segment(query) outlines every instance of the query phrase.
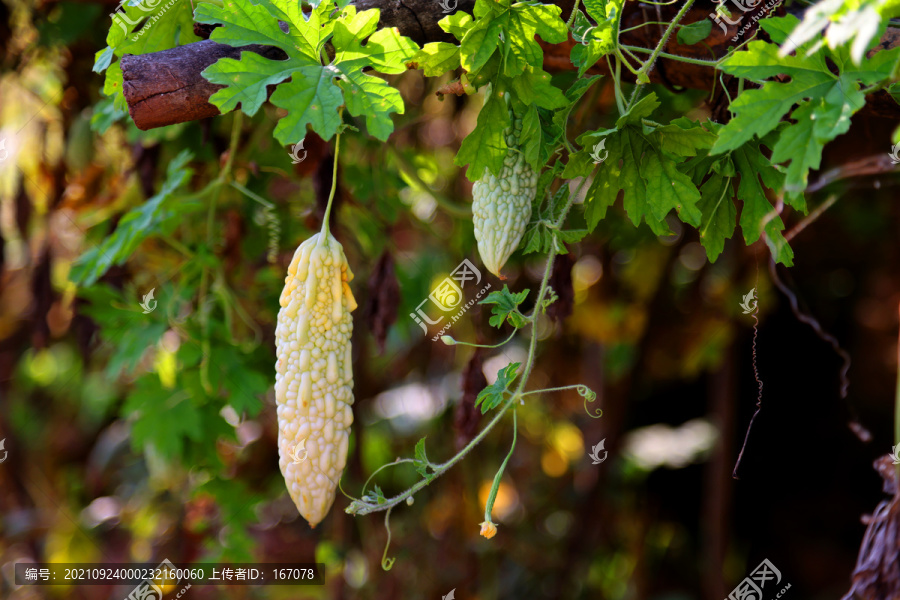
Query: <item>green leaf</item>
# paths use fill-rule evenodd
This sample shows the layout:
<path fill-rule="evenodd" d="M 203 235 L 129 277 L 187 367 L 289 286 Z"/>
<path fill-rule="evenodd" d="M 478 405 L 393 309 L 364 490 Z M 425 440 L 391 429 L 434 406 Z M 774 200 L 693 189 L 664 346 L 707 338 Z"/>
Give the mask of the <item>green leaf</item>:
<path fill-rule="evenodd" d="M 586 229 L 578 229 L 574 230 L 559 230 L 557 234 L 563 243 L 570 244 L 579 242 L 590 232 Z"/>
<path fill-rule="evenodd" d="M 735 229 L 737 212 L 732 199 L 731 178 L 714 173 L 700 188 L 701 198 L 698 205 L 702 213 L 701 225 L 699 230 L 701 243 L 706 250 L 709 259 L 713 263 L 723 251 L 725 240 L 731 237 Z"/>
<path fill-rule="evenodd" d="M 430 462 L 427 457 L 425 449 L 425 436 L 416 443 L 415 449 L 414 468 L 426 481 L 430 482 L 435 476 L 434 472 L 429 473 L 429 469 L 433 469 Z"/>
<path fill-rule="evenodd" d="M 539 113 L 535 106 L 531 105 L 522 119 L 522 129 L 519 137 L 521 148 L 527 162 L 531 165 L 533 169 L 539 169 L 541 165 L 541 156 L 542 132 Z"/>
<path fill-rule="evenodd" d="M 348 70 L 344 73 L 346 77 L 339 82 L 340 87 L 344 90 L 344 97 L 348 112 L 354 116 L 365 116 L 367 130 L 374 137 L 385 142 L 393 131 L 393 123 L 390 117 L 391 113 L 404 114 L 404 106 L 400 92 L 380 78 L 355 70 Z"/>
<path fill-rule="evenodd" d="M 681 26 L 677 33 L 677 40 L 680 44 L 689 45 L 694 45 L 707 38 L 711 32 L 712 22 L 708 19 L 704 19 L 693 23 Z"/>
<path fill-rule="evenodd" d="M 123 411 L 132 420 L 131 435 L 132 447 L 136 450 L 143 450 L 148 447 L 166 459 L 171 460 L 184 456 L 185 440 L 199 441 L 202 437 L 203 423 L 197 409 L 184 391 L 174 391 L 163 388 L 156 375 L 146 375 L 139 378 L 124 404 Z"/>
<path fill-rule="evenodd" d="M 574 82 L 564 94 L 568 103 L 563 110 L 557 111 L 553 116 L 553 123 L 562 130 L 565 131 L 570 113 L 580 99 L 601 76 L 596 75 L 589 77 L 581 77 L 575 80 Z"/>
<path fill-rule="evenodd" d="M 629 124 L 636 125 L 641 124 L 642 120 L 651 116 L 660 105 L 660 103 L 655 93 L 651 93 L 642 98 L 635 104 L 623 115 L 619 117 L 616 123 L 616 128 L 621 128 Z"/>
<path fill-rule="evenodd" d="M 496 175 L 500 172 L 508 149 L 503 131 L 509 126 L 509 112 L 506 101 L 497 94 L 491 94 L 479 113 L 475 129 L 464 139 L 454 161 L 457 166 L 469 165 L 466 175 L 470 181 L 475 181 L 482 177 L 486 168 Z"/>
<path fill-rule="evenodd" d="M 750 43 L 746 51 L 736 52 L 724 60 L 721 67 L 724 72 L 760 83 L 762 87 L 743 91 L 729 106 L 736 116 L 721 130 L 711 154 L 722 154 L 740 147 L 755 136 L 761 138 L 774 131 L 789 114 L 792 123 L 782 129 L 779 142 L 773 147 L 773 161 L 792 160 L 785 183 L 787 190 L 795 195 L 805 189 L 809 170 L 819 164 L 824 145 L 848 130 L 851 116 L 863 106 L 865 101 L 862 87 L 886 80 L 900 53 L 900 48 L 880 52 L 860 67 L 854 66 L 845 49 L 835 50 L 823 49 L 811 56 L 781 56 L 776 45 L 757 40 Z M 793 16 L 779 19 L 765 19 L 765 27 L 775 39 L 785 35 L 797 21 Z M 771 80 L 779 76 L 787 76 L 789 81 Z M 836 65 L 838 72 L 834 74 L 828 64 Z"/>
<path fill-rule="evenodd" d="M 120 62 L 115 62 L 107 69 L 104 83 L 103 92 L 105 96 L 113 98 L 114 106 L 115 111 L 127 112 L 128 108 L 127 102 L 122 92 L 123 84 L 123 76 Z"/>
<path fill-rule="evenodd" d="M 254 115 L 265 100 L 268 86 L 277 85 L 270 102 L 288 113 L 276 125 L 275 136 L 282 144 L 296 143 L 305 137 L 308 126 L 326 140 L 332 137 L 341 129 L 340 107 L 344 105 L 352 116 L 365 117 L 368 133 L 385 142 L 393 130 L 392 113 L 404 113 L 401 95 L 381 79 L 363 71 L 368 69 L 387 74 L 402 73 L 418 50 L 419 46 L 393 29 L 377 29 L 380 12 L 376 9 L 357 13 L 355 6 L 347 6 L 335 16 L 329 16 L 335 5 L 331 2 L 320 2 L 308 15 L 304 14 L 299 3 L 288 0 L 231 0 L 226 8 L 205 2 L 197 7 L 198 22 L 223 25 L 213 30 L 212 40 L 238 46 L 256 43 L 278 47 L 287 54 L 288 60 L 271 60 L 250 52 L 242 52 L 240 60 L 224 58 L 204 70 L 203 76 L 211 82 L 226 86 L 211 97 L 210 102 L 224 112 L 234 109 L 239 102 L 244 113 Z M 335 57 L 327 66 L 321 63 L 324 45 L 330 37 Z"/>
<path fill-rule="evenodd" d="M 471 15 L 463 11 L 459 11 L 449 15 L 440 20 L 438 24 L 443 30 L 455 36 L 458 40 L 462 40 L 466 33 L 472 26 L 474 22 Z"/>
<path fill-rule="evenodd" d="M 286 63 L 319 64 L 319 46 L 325 41 L 328 32 L 319 21 L 318 11 L 312 11 L 308 21 L 303 14 L 299 4 L 282 0 L 262 0 L 256 4 L 246 0 L 229 0 L 227 7 L 205 2 L 198 5 L 195 12 L 196 22 L 223 25 L 212 30 L 210 39 L 219 43 L 238 47 L 253 44 L 258 44 L 277 47 L 285 52 L 289 59 Z M 286 32 L 279 26 L 279 20 L 285 24 Z"/>
<path fill-rule="evenodd" d="M 561 108 L 569 104 L 568 100 L 560 89 L 552 85 L 550 75 L 541 69 L 535 69 L 528 67 L 518 76 L 511 80 L 511 84 L 517 95 L 518 99 L 527 105 L 532 104 L 549 110 Z"/>
<path fill-rule="evenodd" d="M 893 83 L 887 87 L 886 91 L 890 94 L 894 101 L 900 104 L 900 83 Z"/>
<path fill-rule="evenodd" d="M 629 113 L 619 118 L 616 130 L 605 130 L 582 135 L 578 141 L 586 146 L 605 140 L 605 148 L 608 154 L 586 195 L 586 218 L 589 229 L 593 230 L 606 213 L 607 208 L 614 203 L 620 190 L 624 192 L 624 207 L 631 221 L 638 226 L 643 219 L 656 235 L 665 235 L 669 231 L 664 219 L 672 210 L 676 210 L 681 220 L 697 227 L 701 222 L 701 213 L 697 205 L 701 195 L 692 180 L 678 169 L 678 162 L 672 154 L 691 153 L 709 141 L 706 132 L 683 130 L 683 121 L 673 126 L 645 128 L 642 122 L 659 104 L 652 92 L 636 104 Z M 666 147 L 675 152 L 665 152 Z"/>
<path fill-rule="evenodd" d="M 70 273 L 70 280 L 77 284 L 88 286 L 96 282 L 111 266 L 124 263 L 144 240 L 150 236 L 167 233 L 188 214 L 203 207 L 198 203 L 178 201 L 174 196 L 176 190 L 189 180 L 193 171 L 185 166 L 194 157 L 189 150 L 183 150 L 168 164 L 167 177 L 159 192 L 140 206 L 129 211 L 119 222 L 114 232 L 101 243 L 78 258 Z"/>
<path fill-rule="evenodd" d="M 697 123 L 683 117 L 674 120 L 669 124 L 656 129 L 660 136 L 661 150 L 682 156 L 695 156 L 698 150 L 709 150 L 718 138 L 715 134 L 705 129 Z"/>
<path fill-rule="evenodd" d="M 498 328 L 508 321 L 514 328 L 522 328 L 527 322 L 524 316 L 519 312 L 518 307 L 526 298 L 529 292 L 527 289 L 515 294 L 511 293 L 506 284 L 503 289 L 504 290 L 492 292 L 483 300 L 479 303 L 485 305 L 492 305 L 492 315 L 489 321 L 490 325 Z"/>
<path fill-rule="evenodd" d="M 378 485 L 374 485 L 372 490 L 363 496 L 361 500 L 374 504 L 383 504 L 387 501 L 382 490 Z"/>
<path fill-rule="evenodd" d="M 798 121 L 794 126 L 785 128 L 774 147 L 771 158 L 772 163 L 790 161 L 786 173 L 786 188 L 790 191 L 803 191 L 807 186 L 807 180 L 810 169 L 819 169 L 823 147 L 828 140 L 835 136 L 833 125 L 841 122 L 840 118 L 830 120 L 816 119 L 816 114 L 826 114 L 828 108 L 823 105 L 825 101 L 821 100 L 802 103 L 791 116 Z M 843 134 L 849 126 L 849 119 L 845 119 L 842 124 Z"/>
<path fill-rule="evenodd" d="M 460 44 L 461 60 L 461 66 L 469 72 L 473 73 L 485 65 L 499 45 L 502 26 L 501 21 L 488 18 L 477 19 L 473 26 L 468 30 L 462 39 Z"/>
<path fill-rule="evenodd" d="M 624 4 L 624 0 L 586 0 L 584 4 L 588 13 L 596 25 L 593 24 L 577 12 L 575 24 L 578 32 L 573 31 L 573 35 L 577 35 L 582 41 L 574 45 L 571 51 L 570 57 L 572 64 L 578 67 L 579 78 L 600 59 L 615 50 L 618 33 L 618 27 L 619 15 Z"/>
<path fill-rule="evenodd" d="M 460 50 L 458 46 L 445 42 L 433 42 L 427 44 L 412 58 L 412 62 L 416 63 L 424 72 L 425 76 L 430 77 L 440 76 L 444 73 L 460 67 Z"/>
<path fill-rule="evenodd" d="M 91 130 L 100 134 L 105 133 L 112 124 L 125 118 L 128 113 L 115 107 L 115 97 L 106 97 L 97 102 L 94 106 L 91 118 Z"/>
<path fill-rule="evenodd" d="M 777 261 L 788 266 L 792 266 L 793 253 L 782 233 L 784 224 L 765 194 L 765 187 L 772 189 L 780 189 L 785 178 L 762 153 L 758 143 L 748 143 L 732 153 L 736 169 L 741 178 L 737 194 L 738 198 L 743 201 L 740 222 L 745 241 L 748 245 L 757 242 L 764 229 L 769 247 Z"/>
<path fill-rule="evenodd" d="M 238 415 L 246 413 L 248 417 L 252 418 L 258 415 L 263 406 L 261 398 L 266 392 L 270 386 L 270 380 L 260 372 L 248 367 L 248 356 L 240 352 L 236 346 L 227 343 L 215 344 L 210 351 L 210 382 L 219 389 L 221 394 L 228 397 L 228 403 L 234 408 Z"/>
<path fill-rule="evenodd" d="M 92 71 L 96 73 L 100 73 L 106 70 L 109 66 L 114 56 L 114 49 L 108 46 L 107 47 L 99 51 L 95 55 L 95 62 Z"/>
<path fill-rule="evenodd" d="M 515 77 L 524 71 L 528 66 L 542 71 L 543 53 L 534 36 L 538 35 L 548 43 L 561 43 L 569 37 L 565 23 L 560 18 L 561 8 L 554 5 L 517 3 L 511 8 L 504 32 L 508 50 L 504 74 L 510 77 Z"/>
<path fill-rule="evenodd" d="M 212 83 L 228 86 L 215 92 L 208 101 L 219 108 L 221 112 L 230 112 L 240 104 L 244 113 L 253 117 L 267 98 L 267 86 L 280 83 L 291 76 L 297 69 L 283 67 L 289 61 L 272 61 L 250 51 L 241 52 L 241 59 L 222 58 L 202 71 L 201 75 Z M 240 81 L 242 87 L 228 85 Z"/>
<path fill-rule="evenodd" d="M 294 72 L 292 80 L 279 86 L 271 96 L 271 104 L 288 110 L 288 114 L 279 121 L 274 130 L 274 137 L 283 144 L 297 143 L 305 137 L 307 124 L 324 139 L 329 139 L 336 134 L 341 124 L 340 116 L 338 110 L 344 100 L 340 88 L 333 85 L 333 81 L 340 73 L 333 67 L 310 66 L 301 68 Z"/>
<path fill-rule="evenodd" d="M 140 308 L 141 294 L 118 290 L 103 282 L 89 287 L 79 287 L 78 296 L 88 301 L 79 311 L 94 320 L 100 327 L 99 334 L 104 346 L 110 347 L 109 360 L 104 372 L 111 381 L 117 378 L 122 374 L 132 375 L 147 353 L 148 348 L 154 347 L 168 328 L 169 323 L 154 318 L 162 315 L 164 311 L 156 311 L 148 315 L 143 315 Z M 156 289 L 157 298 L 161 299 L 168 296 L 168 290 L 164 288 Z M 132 310 L 122 309 L 129 306 Z"/>
<path fill-rule="evenodd" d="M 496 381 L 482 390 L 478 395 L 475 402 L 476 408 L 480 403 L 482 415 L 500 405 L 504 400 L 506 392 L 518 375 L 517 370 L 520 365 L 518 362 L 513 362 L 498 371 Z"/>
<path fill-rule="evenodd" d="M 699 229 L 700 239 L 711 261 L 715 261 L 723 250 L 725 241 L 734 233 L 737 211 L 736 205 L 739 200 L 742 206 L 740 225 L 747 244 L 757 241 L 764 228 L 770 246 L 777 261 L 789 265 L 792 258 L 792 253 L 781 233 L 783 224 L 768 198 L 784 187 L 785 176 L 782 169 L 775 167 L 763 151 L 763 144 L 769 144 L 778 137 L 776 132 L 766 138 L 764 142 L 754 141 L 741 146 L 738 150 L 717 156 L 704 155 L 702 151 L 695 157 L 679 166 L 679 170 L 690 176 L 693 182 L 698 185 L 705 180 L 700 188 L 701 199 L 698 205 L 702 213 L 701 225 Z M 785 201 L 799 210 L 805 210 L 801 194 L 798 199 L 786 194 Z M 721 130 L 722 126 L 710 121 L 704 125 L 714 134 Z M 739 175 L 740 185 L 734 185 Z"/>

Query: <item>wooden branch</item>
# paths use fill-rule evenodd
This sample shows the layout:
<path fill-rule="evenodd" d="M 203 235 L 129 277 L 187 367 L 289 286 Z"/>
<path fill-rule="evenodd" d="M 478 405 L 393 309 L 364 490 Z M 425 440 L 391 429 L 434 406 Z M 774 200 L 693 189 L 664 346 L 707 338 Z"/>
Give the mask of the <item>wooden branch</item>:
<path fill-rule="evenodd" d="M 242 51 L 252 51 L 273 59 L 285 59 L 284 54 L 277 48 L 256 45 L 237 48 L 206 40 L 159 52 L 142 55 L 125 55 L 121 60 L 124 83 L 123 88 L 131 116 L 138 128 L 144 130 L 220 115 L 219 110 L 208 102 L 209 97 L 224 86 L 209 83 L 199 73 L 222 57 L 239 58 Z M 445 15 L 439 0 L 356 0 L 355 5 L 359 10 L 381 8 L 380 27 L 397 27 L 400 32 L 421 44 L 431 41 L 454 41 L 437 24 Z M 650 74 L 651 81 L 671 86 L 709 90 L 713 88 L 717 76 L 714 70 L 706 66 L 661 58 Z M 724 32 L 715 25 L 711 35 L 703 44 L 681 46 L 673 35 L 665 48 L 666 53 L 702 60 L 715 60 L 725 55 L 736 44 L 730 40 L 738 31 L 740 23 Z M 671 19 L 678 7 L 658 7 L 627 1 L 622 22 L 623 30 L 644 22 Z M 569 57 L 575 41 L 563 44 L 544 44 L 544 67 L 551 72 L 573 69 Z M 621 35 L 622 44 L 652 49 L 661 37 L 662 26 L 649 25 Z M 900 118 L 900 106 L 884 91 L 868 96 L 866 111 L 879 116 Z M 900 29 L 889 29 L 878 49 L 887 49 L 900 45 Z M 685 24 L 708 19 L 709 7 L 692 9 L 683 20 Z M 458 0 L 457 10 L 472 12 L 475 0 Z M 571 9 L 572 0 L 557 0 L 565 18 Z M 601 61 L 591 72 L 609 74 L 605 59 Z"/>
<path fill-rule="evenodd" d="M 126 55 L 122 57 L 123 91 L 128 104 L 130 114 L 139 129 L 146 130 L 178 123 L 202 119 L 220 114 L 218 108 L 208 102 L 209 97 L 224 86 L 212 84 L 203 78 L 200 73 L 220 58 L 227 57 L 237 59 L 242 51 L 251 51 L 273 59 L 286 59 L 282 50 L 268 46 L 253 45 L 237 48 L 206 40 L 163 51 L 141 55 Z"/>

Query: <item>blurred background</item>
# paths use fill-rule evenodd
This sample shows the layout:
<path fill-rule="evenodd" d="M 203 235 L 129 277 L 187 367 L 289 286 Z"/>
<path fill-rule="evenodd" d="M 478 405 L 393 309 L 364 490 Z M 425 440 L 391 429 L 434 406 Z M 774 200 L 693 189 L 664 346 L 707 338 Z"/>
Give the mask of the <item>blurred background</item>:
<path fill-rule="evenodd" d="M 675 235 L 660 239 L 614 210 L 593 235 L 559 259 L 551 282 L 561 298 L 539 326 L 540 345 L 531 388 L 585 384 L 597 391 L 602 418 L 592 420 L 575 391 L 532 396 L 518 409 L 519 437 L 493 511 L 500 532 L 490 541 L 478 535 L 491 482 L 512 441 L 509 417 L 463 461 L 391 515 L 390 572 L 380 569 L 387 535 L 381 514 L 352 518 L 340 493 L 328 518 L 313 532 L 291 504 L 278 468 L 274 392 L 274 326 L 286 267 L 297 245 L 320 227 L 333 161 L 331 146 L 310 133 L 298 164 L 270 135 L 279 115 L 268 105 L 253 119 L 231 115 L 141 132 L 102 90 L 103 77 L 92 71 L 96 51 L 103 49 L 114 2 L 0 1 L 0 399 L 0 599 L 123 598 L 130 590 L 112 586 L 16 587 L 12 569 L 16 561 L 193 563 L 223 561 L 323 563 L 324 587 L 191 587 L 186 598 L 440 598 L 581 598 L 671 600 L 721 600 L 765 558 L 791 586 L 788 598 L 831 599 L 846 593 L 865 527 L 859 519 L 885 497 L 872 460 L 891 451 L 900 289 L 900 219 L 895 174 L 847 179 L 806 197 L 812 207 L 834 196 L 836 204 L 794 238 L 795 267 L 777 273 L 852 357 L 847 398 L 841 398 L 841 357 L 796 316 L 771 279 L 767 249 L 732 240 L 716 263 L 709 265 L 695 231 L 671 222 Z M 525 336 L 498 352 L 443 346 L 409 316 L 464 258 L 480 267 L 468 211 L 471 185 L 451 162 L 461 140 L 474 124 L 481 98 L 438 97 L 433 93 L 447 79 L 427 80 L 415 70 L 393 79 L 408 106 L 388 144 L 351 134 L 342 143 L 334 232 L 348 255 L 360 308 L 354 315 L 355 420 L 343 490 L 356 496 L 371 473 L 397 457 L 412 457 L 416 441 L 425 436 L 430 460 L 447 460 L 485 425 L 473 399 L 507 362 L 525 356 Z M 862 115 L 824 156 L 823 169 L 889 151 L 896 123 Z M 483 269 L 482 285 L 536 290 L 543 266 L 540 256 L 516 254 L 502 283 Z M 756 355 L 763 400 L 735 480 L 732 471 L 758 397 L 753 364 L 753 320 L 739 305 L 751 288 L 758 290 L 759 320 Z M 488 326 L 489 310 L 475 305 L 449 331 L 456 339 L 497 343 L 510 333 Z M 610 87 L 602 82 L 572 118 L 583 127 L 611 126 L 615 110 Z M 658 86 L 666 116 L 708 117 L 705 92 L 674 93 Z M 401 492 L 419 478 L 409 465 L 383 470 L 374 480 L 388 496 Z M 609 457 L 597 466 L 587 455 L 601 440 Z M 211 185 L 226 168 L 236 185 Z M 803 216 L 784 212 L 789 229 Z M 560 73 L 561 87 L 575 74 Z"/>

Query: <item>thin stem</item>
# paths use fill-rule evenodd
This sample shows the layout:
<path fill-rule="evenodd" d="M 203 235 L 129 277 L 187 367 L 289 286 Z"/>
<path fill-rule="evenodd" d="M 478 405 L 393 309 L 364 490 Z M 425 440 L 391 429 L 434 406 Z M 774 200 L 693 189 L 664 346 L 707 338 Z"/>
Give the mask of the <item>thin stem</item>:
<path fill-rule="evenodd" d="M 330 234 L 330 226 L 329 228 L 330 214 L 336 190 L 340 141 L 340 134 L 337 134 L 336 138 L 334 155 L 333 160 L 333 167 L 332 184 L 323 219 L 322 230 L 323 236 L 327 238 Z"/>
<path fill-rule="evenodd" d="M 624 54 L 626 54 L 632 59 L 639 65 L 641 64 L 640 58 L 635 55 L 631 50 L 623 45 L 621 45 L 617 50 L 620 54 L 623 63 L 626 67 L 632 74 L 637 75 L 638 69 L 632 67 L 630 63 L 626 60 Z"/>
<path fill-rule="evenodd" d="M 225 181 L 231 172 L 240 136 L 242 126 L 243 112 L 237 111 L 233 121 L 228 153 L 225 164 L 219 176 L 218 180 Z"/>
<path fill-rule="evenodd" d="M 223 181 L 219 178 L 216 178 L 208 183 L 204 188 L 194 193 L 187 195 L 178 196 L 179 202 L 184 203 L 195 201 L 204 197 L 222 185 Z"/>
<path fill-rule="evenodd" d="M 549 287 L 549 280 L 551 275 L 556 253 L 555 247 L 551 247 L 549 252 L 544 274 L 539 292 L 532 313 L 529 317 L 532 329 L 532 334 L 530 339 L 528 355 L 519 384 L 511 400 L 519 398 L 530 375 L 533 366 L 536 349 L 537 339 L 537 317 L 542 306 L 544 298 Z M 568 208 L 563 213 L 564 217 Z"/>
<path fill-rule="evenodd" d="M 658 52 L 659 57 L 686 63 L 715 68 L 719 65 L 720 60 L 711 60 L 691 58 L 664 52 Z M 627 51 L 644 53 L 648 54 L 652 54 L 653 50 L 639 46 L 620 44 L 620 48 Z"/>
<path fill-rule="evenodd" d="M 385 526 L 387 533 L 387 539 L 383 554 L 381 565 L 383 570 L 388 571 L 391 569 L 395 561 L 395 558 L 388 558 L 387 555 L 391 540 L 391 531 L 389 523 L 390 516 L 392 507 L 387 509 L 385 516 Z"/>
<path fill-rule="evenodd" d="M 526 396 L 541 393 L 545 393 L 568 390 L 571 389 L 576 389 L 586 387 L 582 384 L 574 384 L 572 385 L 563 386 L 559 387 L 547 388 L 525 392 L 519 395 L 523 397 Z"/>
<path fill-rule="evenodd" d="M 622 58 L 616 53 L 615 60 L 616 64 L 614 70 L 611 64 L 609 64 L 609 56 L 607 55 L 606 59 L 610 69 L 610 71 L 615 73 L 613 80 L 614 90 L 614 94 L 618 111 L 620 115 L 624 114 L 624 99 L 621 91 L 620 84 L 621 66 Z"/>
<path fill-rule="evenodd" d="M 247 188 L 243 185 L 233 180 L 229 185 L 234 188 L 249 198 L 267 208 L 275 208 L 275 205 Z"/>
<path fill-rule="evenodd" d="M 510 336 L 504 341 L 497 344 L 491 345 L 478 344 L 454 340 L 451 337 L 452 343 L 447 345 L 456 345 L 467 346 L 477 348 L 482 348 L 491 349 L 500 347 L 510 342 L 518 331 L 514 329 Z M 450 337 L 448 336 L 442 336 L 445 337 Z"/>
<path fill-rule="evenodd" d="M 643 65 L 638 74 L 638 78 L 636 84 L 636 88 L 628 107 L 630 109 L 640 96 L 638 91 L 647 79 L 647 75 L 654 65 L 658 57 L 667 43 L 675 28 L 693 4 L 695 0 L 686 0 L 686 1 L 667 28 L 656 47 L 651 54 L 647 62 Z"/>
<path fill-rule="evenodd" d="M 580 0 L 575 0 L 575 3 L 573 7 L 569 18 L 566 24 L 567 28 L 571 29 L 575 19 L 579 6 Z"/>
<path fill-rule="evenodd" d="M 510 450 L 499 468 L 494 478 L 490 492 L 486 504 L 484 521 L 488 523 L 492 523 L 491 516 L 492 511 L 503 475 L 508 462 L 514 451 L 517 439 L 517 410 L 513 408 L 513 438 Z"/>
<path fill-rule="evenodd" d="M 649 25 L 669 25 L 669 22 L 655 21 L 647 21 L 635 26 L 620 30 L 620 33 L 631 31 Z"/>
<path fill-rule="evenodd" d="M 365 491 L 368 485 L 375 476 L 381 471 L 389 467 L 394 466 L 405 463 L 412 463 L 416 462 L 412 459 L 402 459 L 398 458 L 393 462 L 383 465 L 374 471 L 366 481 L 362 488 L 362 495 L 365 495 Z"/>

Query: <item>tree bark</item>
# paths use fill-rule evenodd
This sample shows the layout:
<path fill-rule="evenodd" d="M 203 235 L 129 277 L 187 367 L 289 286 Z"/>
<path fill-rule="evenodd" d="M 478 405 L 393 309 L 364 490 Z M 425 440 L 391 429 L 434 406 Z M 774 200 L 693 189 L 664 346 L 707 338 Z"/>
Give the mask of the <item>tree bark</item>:
<path fill-rule="evenodd" d="M 239 58 L 241 51 L 252 51 L 273 59 L 285 58 L 280 49 L 256 45 L 237 48 L 205 40 L 164 51 L 142 55 L 125 55 L 121 60 L 124 83 L 123 88 L 131 116 L 138 128 L 144 130 L 220 115 L 219 110 L 208 102 L 210 96 L 223 87 L 206 81 L 199 73 L 222 57 Z M 400 32 L 421 44 L 432 41 L 454 41 L 452 37 L 437 26 L 439 20 L 446 16 L 438 0 L 357 0 L 354 4 L 360 10 L 381 8 L 380 27 L 397 27 Z M 694 89 L 713 90 L 718 74 L 710 67 L 661 58 L 650 73 L 651 82 Z M 673 34 L 663 50 L 668 53 L 698 59 L 714 60 L 722 57 L 736 44 L 731 41 L 741 26 L 740 22 L 724 32 L 714 25 L 712 34 L 701 44 L 682 46 Z M 627 2 L 622 21 L 622 30 L 644 22 L 671 20 L 678 7 L 660 7 Z M 552 72 L 573 69 L 569 57 L 574 41 L 562 44 L 543 44 L 545 69 Z M 620 35 L 621 43 L 653 49 L 661 37 L 664 26 L 648 26 Z M 866 111 L 879 116 L 900 117 L 900 106 L 883 90 L 867 97 Z M 900 46 L 900 29 L 889 29 L 877 50 Z M 682 22 L 686 24 L 708 19 L 709 7 L 689 10 Z M 457 10 L 472 12 L 475 0 L 458 0 Z M 605 60 L 601 60 L 591 73 L 610 74 Z M 570 0 L 557 0 L 565 19 L 571 9 Z M 749 30 L 744 36 L 753 35 Z M 638 57 L 645 59 L 648 53 Z"/>

